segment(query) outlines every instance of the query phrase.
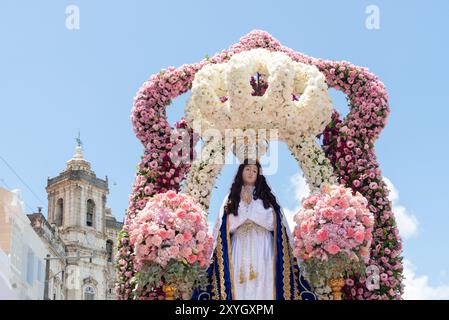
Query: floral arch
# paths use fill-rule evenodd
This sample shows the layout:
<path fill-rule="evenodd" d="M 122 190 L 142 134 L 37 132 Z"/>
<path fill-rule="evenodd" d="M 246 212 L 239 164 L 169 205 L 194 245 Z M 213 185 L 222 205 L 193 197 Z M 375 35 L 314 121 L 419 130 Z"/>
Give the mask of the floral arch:
<path fill-rule="evenodd" d="M 374 143 L 385 126 L 389 112 L 388 95 L 382 82 L 365 68 L 356 66 L 344 61 L 337 62 L 309 57 L 283 46 L 267 32 L 255 30 L 240 39 L 238 43 L 210 58 L 206 58 L 198 63 L 169 68 L 151 76 L 141 87 L 135 97 L 131 116 L 134 132 L 145 148 L 131 193 L 124 227 L 119 236 L 119 246 L 117 256 L 118 281 L 116 287 L 117 296 L 122 299 L 141 298 L 136 296 L 135 285 L 132 280 L 134 274 L 133 249 L 129 243 L 128 227 L 139 210 L 143 209 L 151 196 L 171 190 L 179 191 L 182 180 L 187 179 L 183 191 L 191 194 L 193 185 L 200 183 L 208 175 L 217 176 L 221 165 L 205 165 L 200 161 L 189 161 L 195 154 L 193 148 L 199 138 L 190 122 L 184 119 L 176 123 L 173 129 L 167 121 L 165 107 L 176 97 L 190 90 L 197 74 L 212 67 L 228 62 L 235 56 L 259 48 L 274 53 L 281 53 L 295 63 L 316 68 L 322 74 L 327 86 L 343 92 L 347 96 L 350 112 L 342 120 L 337 111 L 332 110 L 323 128 L 315 128 L 314 134 L 300 134 L 291 139 L 284 139 L 301 167 L 311 188 L 318 188 L 322 182 L 334 179 L 360 193 L 368 200 L 370 211 L 374 213 L 375 223 L 369 266 L 377 270 L 378 285 L 370 290 L 366 286 L 367 278 L 348 278 L 344 289 L 346 299 L 400 299 L 403 291 L 402 278 L 402 247 L 385 184 L 376 159 Z M 173 152 L 188 140 L 191 151 L 172 162 Z M 221 146 L 206 143 L 203 151 L 208 153 L 206 159 L 222 153 Z M 207 209 L 210 194 L 206 191 L 202 194 L 195 194 L 201 205 Z M 320 134 L 323 130 L 323 146 L 318 145 L 314 139 L 316 134 Z M 292 93 L 304 94 L 304 88 L 295 88 Z M 200 114 L 194 112 L 186 118 L 197 118 Z M 238 103 L 241 97 L 226 97 Z M 220 97 L 219 89 L 215 96 Z M 274 69 L 268 74 L 275 74 Z"/>

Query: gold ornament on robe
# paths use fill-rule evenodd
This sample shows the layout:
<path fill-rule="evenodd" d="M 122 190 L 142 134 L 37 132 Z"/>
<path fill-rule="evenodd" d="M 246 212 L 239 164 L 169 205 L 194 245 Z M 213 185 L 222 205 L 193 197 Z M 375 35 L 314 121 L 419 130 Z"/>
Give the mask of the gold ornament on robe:
<path fill-rule="evenodd" d="M 242 200 L 248 205 L 250 204 L 253 198 L 252 191 L 247 189 L 244 185 L 242 189 L 241 196 Z M 257 278 L 257 274 L 254 269 L 252 262 L 252 242 L 250 242 L 250 258 L 249 279 L 250 281 L 255 279 Z M 240 268 L 239 281 L 240 284 L 247 282 L 246 281 L 243 265 L 243 260 Z M 247 225 L 251 226 L 251 222 Z"/>
<path fill-rule="evenodd" d="M 240 270 L 240 276 L 239 283 L 241 284 L 245 282 L 246 281 L 244 273 L 243 265 L 241 265 Z"/>
<path fill-rule="evenodd" d="M 251 190 L 250 190 L 245 186 L 242 187 L 241 197 L 244 202 L 248 205 L 251 203 L 253 197 L 252 192 Z"/>
<path fill-rule="evenodd" d="M 257 278 L 257 274 L 254 270 L 252 263 L 250 265 L 250 269 L 249 280 L 253 280 Z"/>

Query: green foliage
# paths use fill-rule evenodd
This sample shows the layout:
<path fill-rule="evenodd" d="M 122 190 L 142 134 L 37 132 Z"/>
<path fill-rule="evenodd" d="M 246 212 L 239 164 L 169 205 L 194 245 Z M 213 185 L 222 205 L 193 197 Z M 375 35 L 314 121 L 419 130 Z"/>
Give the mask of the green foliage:
<path fill-rule="evenodd" d="M 365 275 L 365 263 L 361 260 L 356 261 L 349 259 L 346 253 L 339 253 L 329 257 L 329 260 L 324 262 L 318 259 L 312 258 L 302 262 L 303 263 L 306 275 L 312 286 L 318 286 L 321 282 L 323 278 L 327 280 L 344 277 L 345 278 L 355 275 L 358 277 Z"/>
<path fill-rule="evenodd" d="M 183 294 L 189 296 L 191 295 L 192 289 L 199 287 L 203 289 L 207 286 L 208 282 L 206 271 L 204 267 L 200 267 L 198 262 L 196 262 L 192 265 L 188 264 L 187 261 L 180 261 L 171 259 L 165 268 L 162 268 L 159 264 L 152 262 L 147 263 L 142 267 L 141 271 L 136 273 L 135 277 L 138 289 L 147 285 L 153 288 L 159 287 L 163 284 L 171 285 L 177 288 L 175 292 L 175 298 L 181 298 Z"/>

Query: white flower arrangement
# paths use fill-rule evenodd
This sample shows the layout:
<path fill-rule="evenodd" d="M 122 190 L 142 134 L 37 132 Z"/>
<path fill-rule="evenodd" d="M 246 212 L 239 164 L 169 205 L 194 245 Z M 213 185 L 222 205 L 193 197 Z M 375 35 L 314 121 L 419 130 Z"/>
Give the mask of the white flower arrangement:
<path fill-rule="evenodd" d="M 332 105 L 324 75 L 315 66 L 297 62 L 282 52 L 272 52 L 261 47 L 234 55 L 227 63 L 206 65 L 196 73 L 192 86 L 192 93 L 186 105 L 185 110 L 187 122 L 192 126 L 193 121 L 200 121 L 200 135 L 208 129 L 218 129 L 224 136 L 224 131 L 229 128 L 250 129 L 278 129 L 281 139 L 285 141 L 293 139 L 300 133 L 307 135 L 315 135 L 322 132 L 331 119 Z M 268 90 L 261 96 L 253 96 L 249 79 L 257 72 L 267 74 Z M 299 97 L 297 101 L 292 98 L 292 94 Z"/>
<path fill-rule="evenodd" d="M 322 131 L 331 120 L 332 104 L 324 77 L 315 66 L 296 62 L 285 54 L 258 48 L 234 55 L 227 63 L 206 65 L 196 73 L 192 86 L 192 93 L 186 104 L 186 119 L 195 132 L 204 138 L 208 137 L 210 130 L 218 130 L 222 137 L 226 137 L 226 130 L 234 128 L 235 146 L 244 146 L 245 137 L 257 145 L 257 152 L 259 156 L 266 152 L 267 142 L 253 134 L 255 130 L 264 129 L 268 130 L 277 129 L 279 133 L 279 139 L 286 142 L 300 166 L 312 190 L 319 189 L 324 182 L 334 182 L 333 169 L 321 148 L 312 138 Z M 207 211 L 209 205 L 210 195 L 214 182 L 224 163 L 224 158 L 229 151 L 215 135 L 215 139 L 207 139 L 203 148 L 201 157 L 193 162 L 184 186 L 184 191 L 197 199 Z M 262 96 L 253 96 L 249 79 L 257 71 L 268 75 L 268 88 Z M 245 155 L 254 153 L 255 147 L 247 144 L 246 148 L 235 147 L 232 151 L 242 162 Z M 292 94 L 301 96 L 297 101 L 292 98 Z"/>

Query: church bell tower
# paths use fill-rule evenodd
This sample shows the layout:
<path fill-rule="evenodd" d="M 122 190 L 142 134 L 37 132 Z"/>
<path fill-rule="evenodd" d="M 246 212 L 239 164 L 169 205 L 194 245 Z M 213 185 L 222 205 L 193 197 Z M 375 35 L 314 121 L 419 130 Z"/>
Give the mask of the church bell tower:
<path fill-rule="evenodd" d="M 56 177 L 48 179 L 46 189 L 48 197 L 48 222 L 57 230 L 66 247 L 66 256 L 76 258 L 67 260 L 66 281 L 67 299 L 108 299 L 113 297 L 112 289 L 114 280 L 113 257 L 112 249 L 115 245 L 117 232 L 121 227 L 121 223 L 117 223 L 110 210 L 106 205 L 109 191 L 107 176 L 104 180 L 97 177 L 89 162 L 84 159 L 81 140 L 78 135 L 74 156 L 67 161 L 65 169 Z M 93 259 L 76 259 L 77 256 L 85 257 L 93 254 Z"/>

